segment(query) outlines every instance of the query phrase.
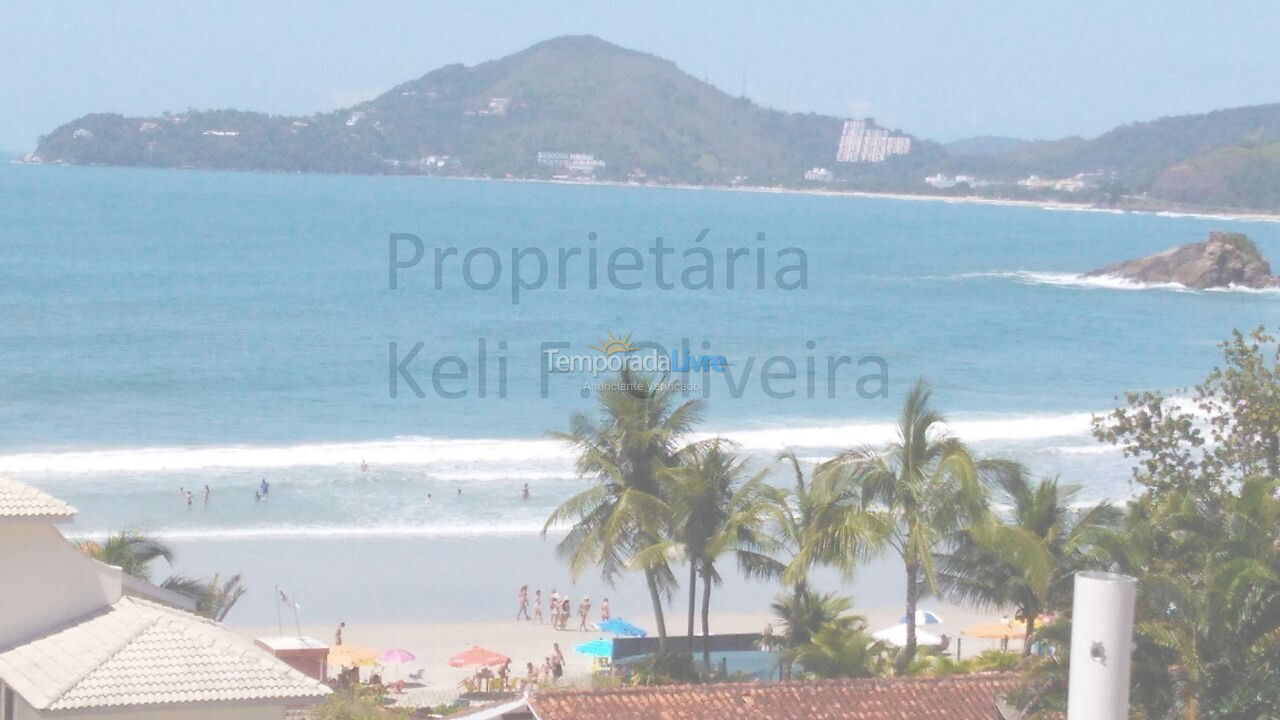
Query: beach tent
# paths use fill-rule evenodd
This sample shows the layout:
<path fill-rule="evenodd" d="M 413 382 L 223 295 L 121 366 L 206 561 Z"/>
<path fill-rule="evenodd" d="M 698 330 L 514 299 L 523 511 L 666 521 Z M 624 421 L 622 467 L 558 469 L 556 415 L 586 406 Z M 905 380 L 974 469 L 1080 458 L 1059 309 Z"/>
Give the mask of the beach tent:
<path fill-rule="evenodd" d="M 612 658 L 613 644 L 611 640 L 603 638 L 579 644 L 574 647 L 574 651 L 580 654 L 592 657 L 605 658 Z"/>
<path fill-rule="evenodd" d="M 339 645 L 329 648 L 328 661 L 329 666 L 344 667 L 366 667 L 374 665 L 377 661 L 377 651 L 373 649 L 364 647 L 347 645 Z"/>
<path fill-rule="evenodd" d="M 496 666 L 507 662 L 509 658 L 499 653 L 485 649 L 479 646 L 473 647 L 449 658 L 448 662 L 450 666 L 457 667 L 480 666 Z"/>
<path fill-rule="evenodd" d="M 872 633 L 872 637 L 876 639 L 898 647 L 906 646 L 907 626 L 904 622 Z M 942 644 L 942 640 L 938 637 L 922 630 L 916 630 L 917 646 L 938 646 Z"/>
<path fill-rule="evenodd" d="M 602 631 L 617 635 L 632 637 L 647 637 L 647 632 L 641 628 L 632 624 L 621 618 L 612 618 L 598 624 L 597 628 Z"/>
<path fill-rule="evenodd" d="M 938 624 L 943 622 L 942 618 L 931 611 L 925 610 L 917 610 L 915 613 L 915 625 L 919 626 L 931 624 Z M 907 615 L 904 614 L 897 622 L 904 624 L 907 622 Z"/>

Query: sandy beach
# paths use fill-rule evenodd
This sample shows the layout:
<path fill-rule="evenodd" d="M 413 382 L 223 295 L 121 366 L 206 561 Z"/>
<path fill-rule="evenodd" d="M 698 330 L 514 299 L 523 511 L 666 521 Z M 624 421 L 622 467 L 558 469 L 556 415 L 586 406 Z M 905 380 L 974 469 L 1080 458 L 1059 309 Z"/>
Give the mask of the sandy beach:
<path fill-rule="evenodd" d="M 591 660 L 573 652 L 574 645 L 607 635 L 595 631 L 555 630 L 550 625 L 506 619 L 488 621 L 399 623 L 364 623 L 348 621 L 343 634 L 344 644 L 381 650 L 396 648 L 408 649 L 417 657 L 414 662 L 382 670 L 387 683 L 420 672 L 422 678 L 409 683 L 401 702 L 416 705 L 447 703 L 457 695 L 459 682 L 473 674 L 474 669 L 449 667 L 447 658 L 476 644 L 511 657 L 513 672 L 523 677 L 526 662 L 540 664 L 558 642 L 566 658 L 566 675 L 560 685 L 582 685 L 591 671 Z M 921 628 L 931 634 L 958 637 L 962 628 L 992 619 L 992 615 L 927 599 L 920 605 L 940 615 L 945 622 Z M 766 611 L 753 613 L 717 612 L 712 617 L 713 633 L 760 632 L 766 624 L 778 622 Z M 855 610 L 866 617 L 872 631 L 897 623 L 903 611 L 885 607 Z M 301 625 L 302 634 L 332 644 L 335 626 Z M 961 649 L 965 657 L 997 646 L 997 641 L 962 639 Z M 276 626 L 247 626 L 235 629 L 247 638 L 277 636 Z M 683 637 L 685 616 L 675 608 L 669 612 L 668 623 L 674 638 Z M 627 618 L 651 630 L 654 623 L 647 612 Z M 296 634 L 294 626 L 286 625 L 285 634 Z"/>

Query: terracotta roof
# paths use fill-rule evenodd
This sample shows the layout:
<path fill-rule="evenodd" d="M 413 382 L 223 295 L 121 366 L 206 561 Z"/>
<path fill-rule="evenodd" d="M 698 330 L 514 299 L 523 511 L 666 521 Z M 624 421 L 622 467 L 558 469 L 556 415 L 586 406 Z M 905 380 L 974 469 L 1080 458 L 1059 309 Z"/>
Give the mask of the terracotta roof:
<path fill-rule="evenodd" d="M 888 678 L 802 682 L 663 686 L 594 691 L 550 691 L 535 693 L 529 702 L 539 720 L 743 720 L 791 720 L 796 717 L 810 720 L 991 720 L 995 715 L 995 697 L 1010 690 L 1016 682 L 1016 675 L 1009 673 L 986 674 L 927 678 Z"/>
<path fill-rule="evenodd" d="M 0 520 L 43 520 L 53 522 L 69 521 L 74 518 L 76 511 L 72 506 L 35 488 L 4 477 L 0 477 Z"/>
<path fill-rule="evenodd" d="M 0 678 L 37 709 L 63 710 L 168 704 L 279 699 L 291 702 L 321 697 L 330 691 L 323 685 L 295 670 L 212 621 L 137 598 L 125 597 L 115 604 L 48 635 L 0 653 Z"/>

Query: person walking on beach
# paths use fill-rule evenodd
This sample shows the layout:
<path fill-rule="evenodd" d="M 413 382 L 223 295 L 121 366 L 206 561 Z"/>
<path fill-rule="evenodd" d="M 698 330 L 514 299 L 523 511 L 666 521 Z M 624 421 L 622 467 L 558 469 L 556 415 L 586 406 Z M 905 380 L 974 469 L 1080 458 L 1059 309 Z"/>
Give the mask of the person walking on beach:
<path fill-rule="evenodd" d="M 553 654 L 552 656 L 553 662 L 559 664 L 562 668 L 565 662 L 565 658 L 557 641 L 556 643 L 553 643 Z"/>
<path fill-rule="evenodd" d="M 343 632 L 345 628 L 345 621 L 340 622 L 335 632 L 334 646 L 341 646 L 343 643 Z"/>
<path fill-rule="evenodd" d="M 555 588 L 552 588 L 550 592 L 548 608 L 550 617 L 549 618 L 551 624 L 554 629 L 557 625 L 557 621 L 559 609 L 559 595 Z"/>
<path fill-rule="evenodd" d="M 579 631 L 586 631 L 591 603 L 590 602 L 589 596 L 584 596 L 580 603 L 578 613 L 580 618 Z"/>
<path fill-rule="evenodd" d="M 570 600 L 567 596 L 562 600 L 561 611 L 561 630 L 567 629 L 567 625 L 571 612 L 571 607 Z M 562 657 L 562 664 L 563 662 L 563 655 Z"/>
<path fill-rule="evenodd" d="M 601 622 L 607 622 L 610 618 L 610 611 L 609 600 L 606 596 L 602 601 L 601 610 Z"/>
<path fill-rule="evenodd" d="M 531 620 L 528 610 L 529 601 L 528 596 L 527 585 L 522 585 L 519 590 L 518 595 L 518 610 L 515 619 L 520 621 L 522 614 L 525 620 Z"/>
<path fill-rule="evenodd" d="M 544 623 L 542 608 L 542 603 L 541 590 L 539 589 L 535 591 L 533 616 L 532 621 L 540 624 Z"/>

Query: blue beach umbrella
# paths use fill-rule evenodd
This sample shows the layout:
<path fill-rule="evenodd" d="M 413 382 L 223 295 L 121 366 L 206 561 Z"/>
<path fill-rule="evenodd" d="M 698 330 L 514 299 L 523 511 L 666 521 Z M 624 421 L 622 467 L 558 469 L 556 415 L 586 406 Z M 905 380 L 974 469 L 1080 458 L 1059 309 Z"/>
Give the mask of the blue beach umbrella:
<path fill-rule="evenodd" d="M 576 653 L 592 657 L 605 658 L 611 658 L 613 649 L 612 646 L 612 640 L 603 638 L 598 639 L 576 645 L 573 649 Z"/>
<path fill-rule="evenodd" d="M 631 637 L 647 637 L 647 632 L 621 618 L 612 618 L 597 625 L 599 630 L 613 634 Z"/>
<path fill-rule="evenodd" d="M 917 610 L 915 614 L 915 625 L 918 626 L 933 624 L 939 624 L 943 622 L 942 618 L 932 612 L 925 610 Z M 908 622 L 908 616 L 904 614 L 898 621 L 901 625 Z"/>

